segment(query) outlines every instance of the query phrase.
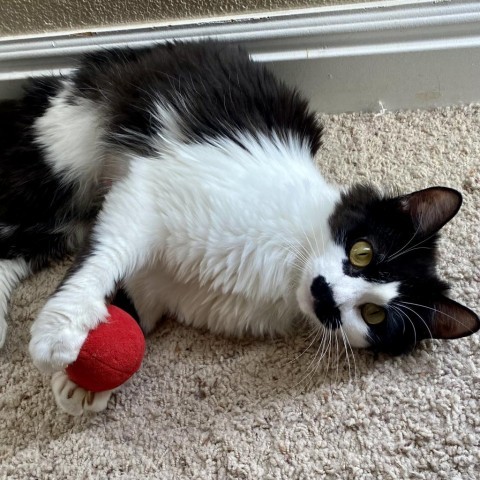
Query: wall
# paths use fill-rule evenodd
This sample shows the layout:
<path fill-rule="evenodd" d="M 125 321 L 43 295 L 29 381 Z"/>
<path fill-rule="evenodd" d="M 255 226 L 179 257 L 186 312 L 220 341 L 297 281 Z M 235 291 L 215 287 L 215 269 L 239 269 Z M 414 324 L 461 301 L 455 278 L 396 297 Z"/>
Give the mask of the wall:
<path fill-rule="evenodd" d="M 2 9 L 0 29 L 0 37 L 18 36 L 63 30 L 82 30 L 100 26 L 116 26 L 135 23 L 149 23 L 177 19 L 224 15 L 240 14 L 254 11 L 260 12 L 341 4 L 364 3 L 369 0 L 75 0 L 0 0 Z"/>

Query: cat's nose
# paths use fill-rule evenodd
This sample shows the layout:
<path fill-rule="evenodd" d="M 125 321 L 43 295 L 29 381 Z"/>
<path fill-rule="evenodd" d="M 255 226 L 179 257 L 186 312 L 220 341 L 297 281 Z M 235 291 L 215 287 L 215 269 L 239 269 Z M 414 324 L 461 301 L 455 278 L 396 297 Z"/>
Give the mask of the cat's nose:
<path fill-rule="evenodd" d="M 331 287 L 323 276 L 317 276 L 313 281 L 310 288 L 311 293 L 314 299 L 314 310 L 317 317 L 325 327 L 332 329 L 338 328 L 341 324 L 341 318 L 340 311 L 335 301 Z"/>

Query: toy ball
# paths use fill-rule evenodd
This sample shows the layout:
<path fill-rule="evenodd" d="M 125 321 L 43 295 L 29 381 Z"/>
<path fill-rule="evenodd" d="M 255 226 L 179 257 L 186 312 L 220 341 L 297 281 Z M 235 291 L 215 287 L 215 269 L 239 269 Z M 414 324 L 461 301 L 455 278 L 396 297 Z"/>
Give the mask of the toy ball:
<path fill-rule="evenodd" d="M 145 341 L 143 333 L 135 320 L 128 313 L 111 304 L 108 308 L 109 316 L 106 321 L 98 325 L 94 330 L 90 331 L 80 351 L 78 358 L 65 369 L 69 378 L 79 386 L 89 391 L 98 392 L 114 389 L 127 381 L 140 367 L 145 351 Z"/>

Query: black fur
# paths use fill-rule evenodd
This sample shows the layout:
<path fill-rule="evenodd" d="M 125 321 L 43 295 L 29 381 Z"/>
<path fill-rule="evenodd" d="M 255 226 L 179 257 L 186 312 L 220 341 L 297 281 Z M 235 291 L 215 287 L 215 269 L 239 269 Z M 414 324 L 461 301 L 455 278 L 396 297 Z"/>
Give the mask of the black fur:
<path fill-rule="evenodd" d="M 341 324 L 341 313 L 335 301 L 331 287 L 323 276 L 317 276 L 312 283 L 310 288 L 312 296 L 315 299 L 314 308 L 316 314 L 325 327 L 332 329 L 338 328 Z"/>
<path fill-rule="evenodd" d="M 227 138 L 239 142 L 238 131 L 255 137 L 260 134 L 273 135 L 283 138 L 292 133 L 304 141 L 313 154 L 318 150 L 322 131 L 313 113 L 309 110 L 307 102 L 296 92 L 274 77 L 263 65 L 251 62 L 247 53 L 241 47 L 212 41 L 195 44 L 167 44 L 139 50 L 113 50 L 85 56 L 73 78 L 74 94 L 105 104 L 109 118 L 112 144 L 126 146 L 143 154 L 151 142 L 139 142 L 138 137 L 148 138 L 161 127 L 155 119 L 155 100 L 162 100 L 179 113 L 182 120 L 181 127 L 187 141 L 201 143 L 212 141 L 220 137 Z M 112 78 L 121 78 L 120 82 L 112 82 Z"/>
<path fill-rule="evenodd" d="M 68 252 L 70 233 L 78 226 L 79 217 L 72 207 L 72 186 L 56 177 L 44 159 L 42 150 L 35 142 L 33 127 L 34 121 L 42 115 L 48 107 L 50 100 L 59 90 L 61 82 L 57 79 L 41 79 L 33 82 L 27 87 L 23 98 L 17 101 L 8 101 L 0 104 L 0 245 L 0 258 L 13 258 L 21 256 L 26 259 L 33 270 L 45 266 L 49 260 L 62 257 Z"/>
<path fill-rule="evenodd" d="M 120 308 L 129 314 L 133 318 L 138 322 L 139 320 L 139 316 L 137 311 L 132 301 L 125 290 L 122 288 L 118 288 L 113 298 L 109 303 L 116 306 Z"/>

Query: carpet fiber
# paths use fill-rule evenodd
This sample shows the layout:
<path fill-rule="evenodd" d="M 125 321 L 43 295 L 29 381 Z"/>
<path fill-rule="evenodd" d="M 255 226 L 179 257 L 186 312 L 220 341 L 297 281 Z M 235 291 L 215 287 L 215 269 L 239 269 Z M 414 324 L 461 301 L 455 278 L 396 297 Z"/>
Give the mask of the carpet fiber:
<path fill-rule="evenodd" d="M 0 478 L 17 479 L 115 478 L 206 479 L 475 479 L 480 473 L 480 335 L 452 342 L 430 341 L 405 358 L 374 357 L 369 352 L 356 352 L 355 363 L 341 352 L 314 372 L 316 350 L 303 332 L 293 338 L 262 341 L 225 339 L 166 320 L 149 339 L 142 370 L 113 399 L 105 413 L 79 418 L 65 416 L 55 407 L 48 380 L 34 369 L 27 355 L 28 330 L 36 313 L 53 290 L 67 267 L 67 262 L 28 280 L 16 292 L 12 301 L 12 317 L 6 345 L 0 356 Z M 318 164 L 328 178 L 339 183 L 370 180 L 380 185 L 397 185 L 403 191 L 439 184 L 455 187 L 464 193 L 464 206 L 452 224 L 446 227 L 440 255 L 442 275 L 454 284 L 451 296 L 480 312 L 480 106 L 423 112 L 325 116 L 326 133 Z"/>

